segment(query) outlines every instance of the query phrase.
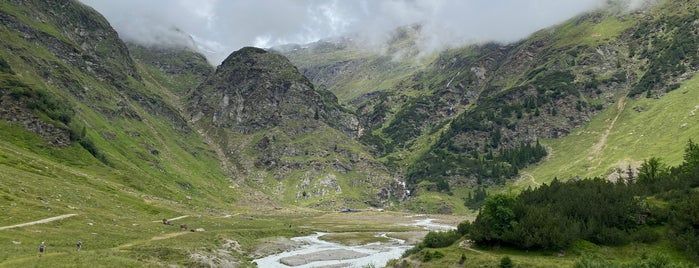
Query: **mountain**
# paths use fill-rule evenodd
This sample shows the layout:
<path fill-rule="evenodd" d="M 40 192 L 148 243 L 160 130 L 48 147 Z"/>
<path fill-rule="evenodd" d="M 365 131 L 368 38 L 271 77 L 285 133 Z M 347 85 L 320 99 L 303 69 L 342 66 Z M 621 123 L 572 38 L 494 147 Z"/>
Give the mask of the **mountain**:
<path fill-rule="evenodd" d="M 191 119 L 224 153 L 223 158 L 230 160 L 230 173 L 240 184 L 265 185 L 267 193 L 283 196 L 284 201 L 298 203 L 318 202 L 313 206 L 336 207 L 366 203 L 375 206 L 382 206 L 391 201 L 402 201 L 406 195 L 405 190 L 398 181 L 357 142 L 358 122 L 355 116 L 340 106 L 335 96 L 327 90 L 318 89 L 283 56 L 260 49 L 248 47 L 232 53 L 217 69 L 213 74 L 189 95 L 187 101 Z"/>
<path fill-rule="evenodd" d="M 642 98 L 660 98 L 694 75 L 697 69 L 697 32 L 693 31 L 696 18 L 695 1 L 666 1 L 650 9 L 627 11 L 611 1 L 607 9 L 584 14 L 559 25 L 535 33 L 529 38 L 510 44 L 486 43 L 451 49 L 429 55 L 420 52 L 406 53 L 377 52 L 360 54 L 356 52 L 359 45 L 348 39 L 323 42 L 300 47 L 284 52 L 314 83 L 323 84 L 357 112 L 365 134 L 360 139 L 389 166 L 406 175 L 409 188 L 415 189 L 422 183 L 436 190 L 448 192 L 453 188 L 503 184 L 516 178 L 520 170 L 547 157 L 553 149 L 539 142 L 565 137 L 588 123 L 600 113 L 615 108 L 624 109 L 626 104 Z M 421 29 L 418 25 L 397 30 L 387 46 L 412 47 Z M 606 176 L 613 165 L 596 170 L 598 176 Z M 680 151 L 684 143 L 677 143 L 672 147 Z M 378 82 L 370 79 L 375 72 Z"/>

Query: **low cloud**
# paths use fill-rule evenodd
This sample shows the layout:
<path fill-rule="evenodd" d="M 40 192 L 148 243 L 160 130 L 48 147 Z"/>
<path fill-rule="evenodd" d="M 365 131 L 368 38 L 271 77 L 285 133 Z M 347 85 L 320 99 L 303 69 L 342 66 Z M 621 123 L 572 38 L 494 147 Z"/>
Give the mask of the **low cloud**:
<path fill-rule="evenodd" d="M 388 33 L 398 27 L 418 23 L 422 26 L 419 47 L 428 51 L 472 43 L 489 41 L 508 42 L 519 40 L 540 29 L 550 26 L 587 11 L 607 6 L 611 1 L 628 9 L 641 8 L 648 0 L 578 0 L 572 1 L 550 0 L 380 0 L 151 0 L 147 1 L 135 0 L 106 1 L 102 0 L 80 0 L 104 15 L 124 40 L 150 45 L 182 46 L 193 47 L 204 53 L 212 64 L 218 64 L 232 52 L 244 46 L 268 47 L 291 43 L 304 44 L 327 38 L 350 34 L 358 35 L 369 44 L 379 45 L 389 37 Z"/>

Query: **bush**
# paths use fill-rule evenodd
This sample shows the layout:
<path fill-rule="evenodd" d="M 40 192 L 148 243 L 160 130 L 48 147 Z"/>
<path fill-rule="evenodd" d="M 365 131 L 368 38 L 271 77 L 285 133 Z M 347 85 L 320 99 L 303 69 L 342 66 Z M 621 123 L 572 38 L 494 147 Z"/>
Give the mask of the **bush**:
<path fill-rule="evenodd" d="M 467 235 L 469 232 L 471 228 L 471 222 L 469 221 L 462 221 L 457 227 L 457 232 L 462 236 Z"/>
<path fill-rule="evenodd" d="M 440 232 L 434 232 L 432 231 L 428 233 L 422 243 L 423 243 L 425 247 L 434 248 L 441 248 L 449 246 L 461 238 L 461 234 L 457 231 L 453 230 L 452 231 Z"/>
<path fill-rule="evenodd" d="M 645 226 L 640 228 L 634 232 L 632 234 L 631 240 L 638 242 L 645 243 L 652 243 L 656 242 L 660 239 L 661 235 L 650 227 Z"/>
<path fill-rule="evenodd" d="M 599 229 L 595 230 L 596 232 L 591 238 L 592 241 L 598 244 L 617 246 L 623 245 L 629 242 L 628 239 L 628 234 L 624 231 L 614 227 L 600 227 Z"/>
<path fill-rule="evenodd" d="M 444 255 L 442 252 L 438 251 L 430 252 L 432 251 L 426 251 L 423 257 L 422 261 L 424 262 L 428 262 L 434 259 L 438 259 L 444 257 Z"/>
<path fill-rule="evenodd" d="M 509 256 L 505 256 L 502 258 L 501 259 L 499 267 L 502 268 L 511 268 L 513 267 L 513 263 L 510 257 Z"/>
<path fill-rule="evenodd" d="M 14 73 L 11 67 L 7 62 L 6 60 L 1 57 L 0 58 L 0 72 L 3 73 L 7 73 L 14 74 Z"/>
<path fill-rule="evenodd" d="M 424 247 L 423 243 L 420 243 L 407 250 L 403 253 L 401 257 L 404 258 L 417 253 L 423 249 Z"/>

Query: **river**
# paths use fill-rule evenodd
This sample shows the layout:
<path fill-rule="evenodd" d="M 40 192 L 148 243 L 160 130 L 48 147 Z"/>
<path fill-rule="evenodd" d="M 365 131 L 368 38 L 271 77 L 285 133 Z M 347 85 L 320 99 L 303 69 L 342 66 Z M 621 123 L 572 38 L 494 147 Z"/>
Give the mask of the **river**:
<path fill-rule="evenodd" d="M 404 251 L 412 247 L 403 240 L 389 237 L 387 233 L 377 233 L 377 236 L 381 236 L 389 238 L 388 242 L 379 243 L 379 242 L 355 246 L 349 246 L 323 240 L 319 238 L 327 233 L 318 232 L 312 235 L 292 238 L 292 240 L 303 245 L 296 249 L 279 253 L 254 260 L 258 267 L 271 268 L 287 268 L 292 267 L 297 268 L 320 267 L 384 267 L 388 261 L 400 258 Z M 455 229 L 455 227 L 442 224 L 433 223 L 433 219 L 424 219 L 416 220 L 408 225 L 422 227 L 427 230 L 431 230 L 442 231 Z"/>

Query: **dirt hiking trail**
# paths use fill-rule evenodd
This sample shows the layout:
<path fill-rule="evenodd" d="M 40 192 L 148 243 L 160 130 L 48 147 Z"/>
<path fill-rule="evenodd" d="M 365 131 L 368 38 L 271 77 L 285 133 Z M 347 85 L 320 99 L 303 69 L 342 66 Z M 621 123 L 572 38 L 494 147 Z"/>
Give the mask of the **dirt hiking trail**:
<path fill-rule="evenodd" d="M 0 231 L 1 230 L 16 228 L 33 225 L 46 223 L 66 218 L 75 216 L 78 214 L 66 214 L 58 216 L 57 216 L 44 219 L 30 222 L 7 226 L 0 227 Z"/>

